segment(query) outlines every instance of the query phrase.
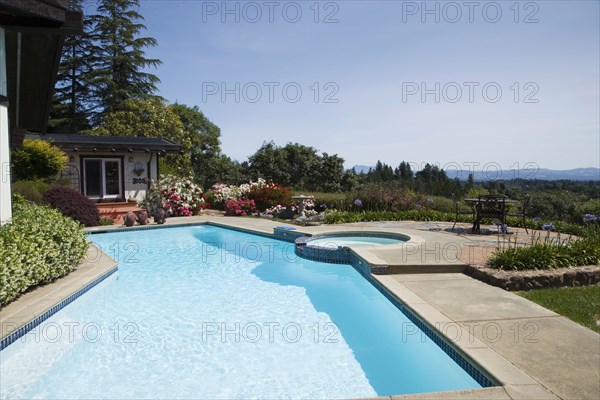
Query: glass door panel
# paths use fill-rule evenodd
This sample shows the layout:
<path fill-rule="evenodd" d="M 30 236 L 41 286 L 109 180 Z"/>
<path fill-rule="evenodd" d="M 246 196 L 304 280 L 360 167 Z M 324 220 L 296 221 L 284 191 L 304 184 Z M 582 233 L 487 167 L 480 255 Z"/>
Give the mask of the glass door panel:
<path fill-rule="evenodd" d="M 104 168 L 105 172 L 104 176 L 105 180 L 105 196 L 119 196 L 121 187 L 120 178 L 120 174 L 119 161 L 115 160 L 104 160 Z"/>
<path fill-rule="evenodd" d="M 102 178 L 101 180 L 102 172 L 102 160 L 92 159 L 94 160 L 84 160 L 84 171 L 85 179 L 84 184 L 85 188 L 85 195 L 89 197 L 98 197 L 102 196 Z"/>

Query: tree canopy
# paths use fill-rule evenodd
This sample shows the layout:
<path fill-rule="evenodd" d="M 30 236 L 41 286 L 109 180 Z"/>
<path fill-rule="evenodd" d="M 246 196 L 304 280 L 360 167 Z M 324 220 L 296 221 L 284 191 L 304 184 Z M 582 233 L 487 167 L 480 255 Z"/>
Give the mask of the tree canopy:
<path fill-rule="evenodd" d="M 66 35 L 61 60 L 58 71 L 51 111 L 48 127 L 51 132 L 64 133 L 76 133 L 90 128 L 90 122 L 97 106 L 95 102 L 92 81 L 92 76 L 98 49 L 93 42 L 91 32 L 93 25 L 91 19 L 86 17 L 83 22 L 83 33 L 79 35 Z M 71 7 L 75 10 L 82 10 L 84 0 L 71 0 Z"/>
<path fill-rule="evenodd" d="M 98 126 L 105 114 L 124 109 L 126 99 L 144 99 L 155 96 L 159 80 L 157 76 L 148 72 L 148 68 L 155 68 L 162 64 L 160 60 L 145 57 L 145 50 L 158 45 L 157 41 L 150 37 L 143 37 L 142 33 L 146 28 L 143 24 L 143 16 L 137 11 L 140 5 L 138 0 L 99 0 L 96 14 L 84 16 L 84 34 L 66 36 L 57 80 L 49 124 L 50 132 L 77 133 Z M 71 0 L 71 9 L 81 10 L 85 0 Z"/>
<path fill-rule="evenodd" d="M 283 147 L 278 146 L 271 142 L 265 142 L 254 154 L 249 157 L 249 173 L 253 178 L 261 177 L 281 184 L 281 185 L 301 190 L 331 191 L 335 192 L 343 190 L 344 174 L 344 160 L 338 156 L 324 153 L 320 156 L 315 148 L 295 143 L 289 143 Z"/>
<path fill-rule="evenodd" d="M 98 97 L 99 105 L 103 113 L 108 113 L 125 108 L 125 100 L 145 98 L 154 94 L 157 89 L 156 84 L 160 82 L 158 77 L 146 71 L 148 67 L 157 67 L 161 64 L 161 60 L 146 58 L 144 49 L 157 46 L 157 42 L 154 38 L 141 36 L 142 31 L 147 28 L 141 23 L 145 18 L 137 11 L 140 5 L 138 0 L 100 0 L 97 10 L 97 14 L 91 17 L 94 24 L 92 36 L 98 47 L 93 84 Z"/>

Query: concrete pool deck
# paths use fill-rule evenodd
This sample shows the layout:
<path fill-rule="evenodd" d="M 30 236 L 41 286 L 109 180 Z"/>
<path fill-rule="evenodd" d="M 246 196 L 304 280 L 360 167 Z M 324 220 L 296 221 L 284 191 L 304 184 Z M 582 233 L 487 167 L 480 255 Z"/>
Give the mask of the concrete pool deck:
<path fill-rule="evenodd" d="M 313 235 L 343 231 L 378 231 L 411 235 L 411 241 L 402 245 L 368 246 L 355 250 L 361 257 L 372 264 L 386 264 L 390 266 L 391 275 L 373 275 L 373 279 L 381 284 L 404 305 L 435 329 L 466 358 L 473 361 L 502 385 L 501 386 L 476 390 L 390 397 L 396 399 L 573 399 L 598 398 L 600 394 L 600 335 L 570 320 L 514 294 L 481 282 L 460 273 L 466 265 L 464 253 L 473 254 L 474 259 L 496 245 L 498 238 L 492 235 L 461 235 L 444 231 L 447 225 L 440 223 L 393 222 L 375 222 L 354 224 L 295 227 L 297 232 Z M 114 266 L 115 262 L 105 255 L 89 254 L 86 260 L 76 271 L 52 284 L 35 289 L 0 310 L 0 322 L 3 338 L 17 325 L 24 324 L 75 291 Z M 166 225 L 183 225 L 208 222 L 218 225 L 270 235 L 281 222 L 255 218 L 231 218 L 200 216 L 168 219 Z M 119 225 L 89 228 L 85 231 L 123 231 L 129 229 Z M 141 229 L 151 229 L 158 226 L 154 224 Z"/>

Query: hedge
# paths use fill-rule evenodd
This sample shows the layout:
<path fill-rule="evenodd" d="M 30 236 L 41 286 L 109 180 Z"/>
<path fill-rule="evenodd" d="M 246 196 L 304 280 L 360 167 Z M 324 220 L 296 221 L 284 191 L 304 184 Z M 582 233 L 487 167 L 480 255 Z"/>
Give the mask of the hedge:
<path fill-rule="evenodd" d="M 65 217 L 56 210 L 26 202 L 21 198 L 16 198 L 13 207 L 13 217 L 12 222 L 0 227 L 0 305 L 3 306 L 16 298 L 30 287 L 50 282 L 71 272 L 84 257 L 89 245 L 86 237 L 79 223 L 69 218 Z"/>

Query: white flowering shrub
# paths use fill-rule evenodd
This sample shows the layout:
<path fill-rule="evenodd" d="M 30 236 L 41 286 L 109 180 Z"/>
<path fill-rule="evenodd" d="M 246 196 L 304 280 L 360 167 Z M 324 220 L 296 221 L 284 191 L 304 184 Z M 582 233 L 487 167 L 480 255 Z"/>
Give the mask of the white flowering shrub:
<path fill-rule="evenodd" d="M 11 223 L 4 225 L 0 228 L 0 305 L 4 306 L 31 287 L 50 282 L 71 272 L 85 256 L 89 245 L 81 224 L 70 218 L 64 216 L 58 211 L 50 208 L 29 203 L 16 197 L 13 206 L 13 217 Z"/>
<path fill-rule="evenodd" d="M 251 191 L 262 188 L 268 185 L 266 181 L 262 178 L 258 178 L 256 182 L 245 183 L 238 186 L 232 185 L 226 185 L 221 183 L 213 185 L 210 191 L 210 201 L 215 207 L 223 209 L 226 201 L 235 200 L 235 201 L 247 198 Z"/>

